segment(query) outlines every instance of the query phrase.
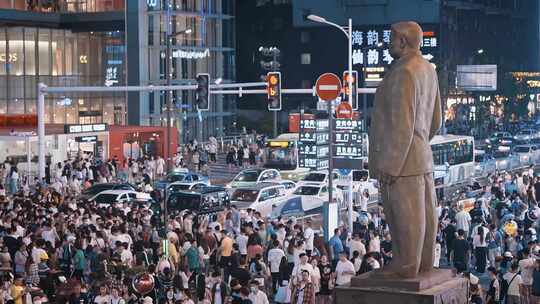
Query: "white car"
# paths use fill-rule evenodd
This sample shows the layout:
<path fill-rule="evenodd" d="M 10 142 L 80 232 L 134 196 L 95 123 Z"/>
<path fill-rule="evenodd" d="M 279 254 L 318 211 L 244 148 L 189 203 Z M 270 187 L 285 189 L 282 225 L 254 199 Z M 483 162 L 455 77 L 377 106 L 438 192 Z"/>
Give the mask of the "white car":
<path fill-rule="evenodd" d="M 241 211 L 249 208 L 260 212 L 263 217 L 265 217 L 271 214 L 274 207 L 279 205 L 287 199 L 286 189 L 283 185 L 276 183 L 267 182 L 263 183 L 259 183 L 253 186 L 241 187 L 234 189 L 231 195 L 231 205 L 237 206 Z"/>
<path fill-rule="evenodd" d="M 211 185 L 210 184 L 209 180 L 208 182 L 199 181 L 197 182 L 174 182 L 168 185 L 168 190 L 172 192 L 186 191 L 197 190 Z"/>
<path fill-rule="evenodd" d="M 293 195 L 298 196 L 305 197 L 303 198 L 315 197 L 325 202 L 329 200 L 328 186 L 324 183 L 305 183 L 298 186 L 293 193 Z M 335 186 L 333 186 L 333 197 L 340 205 L 343 201 L 343 192 Z"/>
<path fill-rule="evenodd" d="M 272 181 L 283 186 L 284 186 L 285 190 L 284 190 L 286 195 L 291 195 L 295 190 L 297 186 L 297 185 L 294 181 L 288 180 L 280 180 L 278 181 Z"/>
<path fill-rule="evenodd" d="M 540 155 L 540 151 L 538 150 L 537 146 L 533 145 L 518 145 L 513 148 L 513 153 L 519 157 L 520 164 L 521 166 L 525 166 L 532 165 L 538 163 Z"/>
<path fill-rule="evenodd" d="M 353 188 L 353 192 L 357 192 L 362 193 L 367 190 L 370 196 L 371 197 L 375 197 L 379 192 L 378 185 L 378 181 L 374 179 L 369 178 L 369 174 L 368 170 L 352 170 L 353 180 L 352 184 Z M 348 179 L 346 176 L 339 179 L 336 184 L 338 188 L 344 191 L 348 190 L 349 184 Z"/>
<path fill-rule="evenodd" d="M 137 200 L 142 201 L 151 201 L 152 199 L 148 193 L 132 191 L 133 190 L 107 190 L 102 192 L 101 192 L 89 199 L 89 201 L 94 201 L 101 207 L 107 207 L 111 205 L 119 205 L 125 203 L 123 202 L 128 202 Z"/>
<path fill-rule="evenodd" d="M 278 170 L 274 169 L 246 169 L 239 172 L 232 181 L 227 184 L 226 188 L 230 189 L 233 188 L 254 186 L 255 185 L 262 182 L 276 181 L 281 180 L 281 176 Z"/>
<path fill-rule="evenodd" d="M 514 139 L 523 143 L 524 142 L 528 142 L 536 138 L 537 138 L 537 133 L 535 130 L 529 129 L 522 129 L 524 130 L 520 130 L 514 137 Z"/>
<path fill-rule="evenodd" d="M 298 185 L 310 184 L 315 183 L 328 183 L 328 170 L 322 170 L 320 171 L 312 171 L 305 175 L 297 184 Z M 333 172 L 333 181 L 337 181 L 339 177 L 338 173 L 337 172 Z"/>

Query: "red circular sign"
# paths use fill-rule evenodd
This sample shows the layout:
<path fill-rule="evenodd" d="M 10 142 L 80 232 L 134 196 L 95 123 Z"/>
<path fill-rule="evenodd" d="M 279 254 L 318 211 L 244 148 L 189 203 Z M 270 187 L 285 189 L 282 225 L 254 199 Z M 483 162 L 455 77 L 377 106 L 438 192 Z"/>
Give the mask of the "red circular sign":
<path fill-rule="evenodd" d="M 326 101 L 331 101 L 336 99 L 340 95 L 341 91 L 341 81 L 339 77 L 332 73 L 325 73 L 320 76 L 317 80 L 315 87 L 316 87 L 316 92 L 319 98 Z"/>
<path fill-rule="evenodd" d="M 342 102 L 337 106 L 336 111 L 336 116 L 337 118 L 346 119 L 352 119 L 353 115 L 353 110 L 351 105 L 347 102 Z"/>

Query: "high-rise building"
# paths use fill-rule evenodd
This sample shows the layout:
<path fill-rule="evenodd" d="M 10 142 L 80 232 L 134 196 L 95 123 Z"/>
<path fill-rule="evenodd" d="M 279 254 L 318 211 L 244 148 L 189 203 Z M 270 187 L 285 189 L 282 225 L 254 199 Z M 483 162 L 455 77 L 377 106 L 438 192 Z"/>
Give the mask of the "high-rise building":
<path fill-rule="evenodd" d="M 50 1 L 0 0 L 0 138 L 0 162 L 7 157 L 22 158 L 26 152 L 21 131 L 35 131 L 35 117 L 36 107 L 38 82 L 51 86 L 88 86 L 165 85 L 167 21 L 170 15 L 170 33 L 189 29 L 190 34 L 174 36 L 171 40 L 171 84 L 194 84 L 197 73 L 209 73 L 212 82 L 228 83 L 235 81 L 235 2 L 231 0 L 54 0 Z M 45 99 L 46 149 L 53 162 L 78 153 L 85 152 L 104 158 L 116 156 L 120 158 L 139 157 L 142 153 L 155 156 L 164 154 L 166 150 L 165 92 L 129 92 L 100 93 L 96 92 L 46 94 Z M 229 132 L 235 115 L 235 96 L 210 95 L 210 111 L 199 114 L 194 107 L 195 91 L 173 91 L 172 96 L 174 108 L 171 114 L 175 126 L 171 146 L 175 147 L 178 140 L 186 142 L 195 138 L 204 139 Z M 35 153 L 36 137 L 30 137 L 33 155 Z"/>
<path fill-rule="evenodd" d="M 81 1 L 45 1 L 5 0 L 0 2 L 0 114 L 24 114 L 35 113 L 37 84 L 41 82 L 51 86 L 103 86 L 107 81 L 115 85 L 125 84 L 125 75 L 124 0 L 107 1 L 103 0 Z M 46 96 L 45 119 L 46 123 L 64 124 L 86 124 L 93 123 L 124 124 L 126 109 L 124 93 L 106 94 L 77 94 L 54 94 Z"/>
<path fill-rule="evenodd" d="M 194 84 L 197 73 L 209 73 L 211 82 L 229 83 L 235 81 L 235 0 L 149 0 L 128 2 L 127 17 L 128 61 L 141 63 L 137 65 L 131 65 L 128 74 L 128 84 L 153 85 L 166 85 L 166 44 L 167 30 L 166 23 L 170 14 L 171 54 L 172 58 L 171 75 L 171 84 Z M 203 139 L 228 132 L 235 114 L 235 96 L 211 95 L 209 111 L 200 114 L 196 111 L 194 91 L 172 91 L 174 125 L 179 129 L 184 142 L 195 138 Z M 139 105 L 138 112 L 130 111 L 127 116 L 130 122 L 139 121 L 143 124 L 154 125 L 164 125 L 166 105 L 165 91 L 152 93 L 129 93 L 129 104 Z"/>
<path fill-rule="evenodd" d="M 307 20 L 308 15 L 315 14 L 339 25 L 346 26 L 350 17 L 353 22 L 353 69 L 362 74 L 365 62 L 368 85 L 376 85 L 392 62 L 387 51 L 390 25 L 395 22 L 411 20 L 420 23 L 424 29 L 423 53 L 435 65 L 439 75 L 443 98 L 462 93 L 455 90 L 456 69 L 458 65 L 498 63 L 499 73 L 514 71 L 530 71 L 540 69 L 539 2 L 514 0 L 503 1 L 477 0 L 448 1 L 444 0 L 343 0 L 339 1 L 283 0 L 258 0 L 254 1 L 239 1 L 237 9 L 237 77 L 240 82 L 257 79 L 265 72 L 260 63 L 265 58 L 259 51 L 259 47 L 277 47 L 280 51 L 279 63 L 284 88 L 311 88 L 320 74 L 330 71 L 340 76 L 347 67 L 347 38 L 340 30 L 330 25 Z M 306 95 L 283 95 L 283 110 L 296 110 L 302 105 L 314 109 L 317 98 Z M 266 101 L 263 97 L 252 97 L 250 103 L 240 103 L 242 109 L 253 109 L 263 107 Z M 372 95 L 367 100 L 367 115 L 372 103 Z"/>

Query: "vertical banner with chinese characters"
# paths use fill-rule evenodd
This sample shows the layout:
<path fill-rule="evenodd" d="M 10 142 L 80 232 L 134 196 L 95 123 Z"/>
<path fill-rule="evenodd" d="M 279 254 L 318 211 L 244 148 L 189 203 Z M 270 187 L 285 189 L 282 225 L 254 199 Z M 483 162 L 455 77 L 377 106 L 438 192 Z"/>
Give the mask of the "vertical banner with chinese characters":
<path fill-rule="evenodd" d="M 125 45 L 123 34 L 119 32 L 109 32 L 105 39 L 104 50 L 104 54 L 102 62 L 104 71 L 104 86 L 110 86 L 121 85 L 125 84 L 125 60 L 124 62 L 125 54 Z"/>
<path fill-rule="evenodd" d="M 394 60 L 389 51 L 389 47 L 391 35 L 390 25 L 385 25 L 381 26 L 367 26 L 355 27 L 352 33 L 352 58 L 353 64 L 365 68 L 364 75 L 365 86 L 372 87 L 377 86 Z M 438 26 L 431 24 L 422 24 L 423 34 L 421 49 L 423 55 L 426 59 L 434 64 L 438 63 L 438 44 L 437 33 L 435 30 Z M 354 69 L 360 70 L 360 67 L 355 67 Z M 364 86 L 361 81 L 359 86 Z"/>
<path fill-rule="evenodd" d="M 328 131 L 329 127 L 327 119 L 303 119 L 300 121 L 299 148 L 299 167 L 308 168 L 318 170 L 327 169 L 329 164 L 329 135 Z"/>

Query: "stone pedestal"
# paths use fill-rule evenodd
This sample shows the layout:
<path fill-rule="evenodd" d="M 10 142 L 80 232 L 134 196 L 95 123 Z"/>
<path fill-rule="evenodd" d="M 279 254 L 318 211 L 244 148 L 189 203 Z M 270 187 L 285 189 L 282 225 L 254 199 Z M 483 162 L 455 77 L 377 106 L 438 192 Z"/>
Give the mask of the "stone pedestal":
<path fill-rule="evenodd" d="M 351 282 L 351 286 L 348 287 L 344 286 L 335 288 L 334 304 L 460 304 L 467 303 L 468 292 L 467 287 L 468 287 L 467 280 L 463 278 L 458 278 L 453 275 L 451 271 L 441 270 L 437 270 L 432 273 L 418 277 L 419 278 L 405 280 L 379 279 L 375 277 L 369 278 L 369 274 L 363 276 L 355 277 Z"/>
<path fill-rule="evenodd" d="M 449 281 L 431 288 L 417 292 L 407 291 L 402 291 L 388 288 L 378 287 L 370 287 L 366 288 L 358 287 L 336 287 L 335 292 L 334 303 L 339 304 L 462 304 L 467 303 L 467 283 L 466 279 L 460 278 L 456 278 Z"/>

